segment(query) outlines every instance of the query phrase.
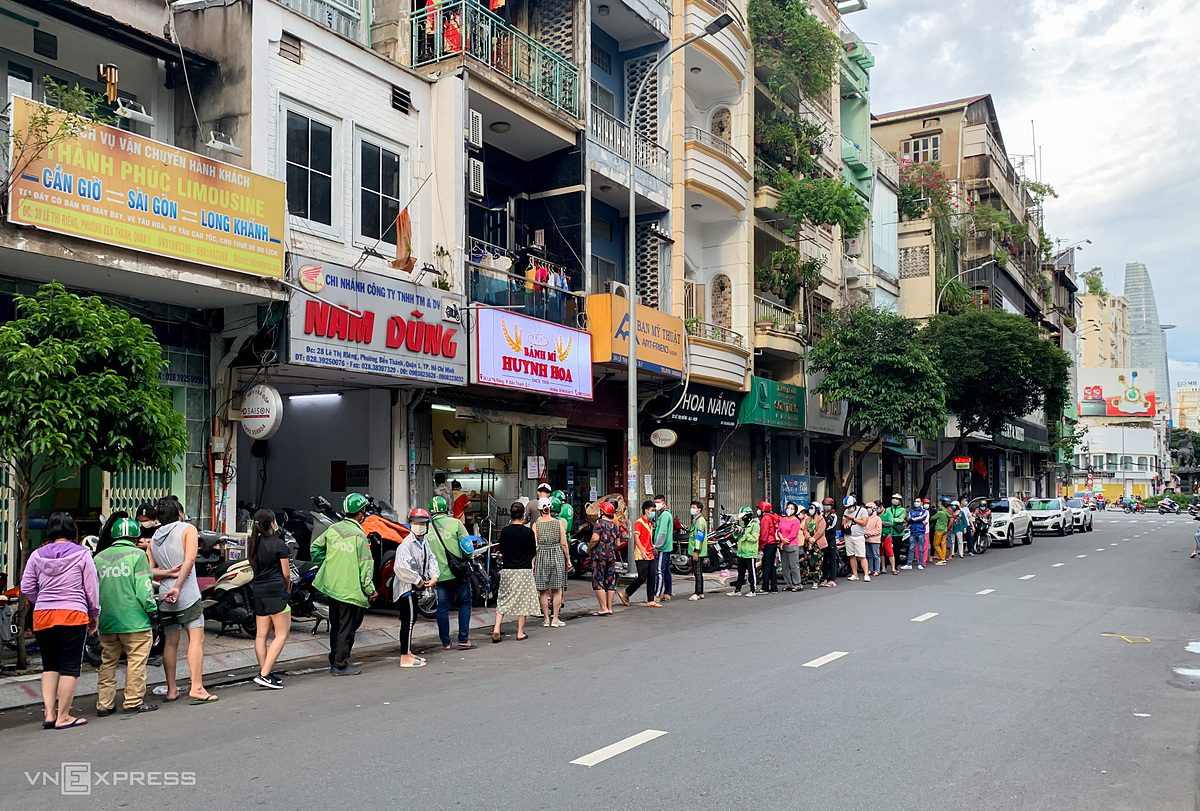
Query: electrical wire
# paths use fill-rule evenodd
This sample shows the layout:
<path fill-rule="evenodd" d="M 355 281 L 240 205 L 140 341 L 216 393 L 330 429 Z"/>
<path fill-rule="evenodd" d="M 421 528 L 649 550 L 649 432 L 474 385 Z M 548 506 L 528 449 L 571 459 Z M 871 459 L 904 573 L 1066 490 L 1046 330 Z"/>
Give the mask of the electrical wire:
<path fill-rule="evenodd" d="M 165 5 L 168 12 L 168 23 L 170 30 L 171 38 L 175 43 L 180 55 L 180 66 L 185 81 L 185 85 L 190 104 L 197 126 L 197 144 L 201 136 L 202 127 L 191 86 L 184 53 L 175 25 L 174 16 L 174 10 L 171 4 L 171 0 L 164 0 Z"/>

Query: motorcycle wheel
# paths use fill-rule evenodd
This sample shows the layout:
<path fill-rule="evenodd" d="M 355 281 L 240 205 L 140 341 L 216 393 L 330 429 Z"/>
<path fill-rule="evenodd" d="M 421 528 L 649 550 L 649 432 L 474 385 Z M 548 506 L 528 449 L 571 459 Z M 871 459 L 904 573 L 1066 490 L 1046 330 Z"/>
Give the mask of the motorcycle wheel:
<path fill-rule="evenodd" d="M 977 532 L 974 537 L 972 543 L 972 550 L 974 554 L 982 554 L 986 551 L 988 544 L 988 539 L 986 533 L 979 533 Z"/>
<path fill-rule="evenodd" d="M 86 639 L 84 649 L 84 657 L 87 662 L 94 667 L 98 667 L 101 663 L 101 648 L 98 634 L 90 634 Z"/>
<path fill-rule="evenodd" d="M 684 576 L 693 574 L 693 562 L 688 555 L 673 553 L 670 556 L 670 566 L 672 573 Z"/>
<path fill-rule="evenodd" d="M 421 590 L 417 595 L 416 604 L 417 613 L 422 617 L 426 619 L 432 619 L 436 618 L 438 601 L 436 590 L 431 588 Z"/>
<path fill-rule="evenodd" d="M 838 562 L 837 574 L 839 578 L 844 578 L 849 576 L 851 572 L 849 560 L 845 555 L 839 553 Z"/>
<path fill-rule="evenodd" d="M 252 638 L 256 637 L 257 626 L 256 617 L 253 613 L 248 613 L 240 619 L 239 627 L 245 636 Z"/>

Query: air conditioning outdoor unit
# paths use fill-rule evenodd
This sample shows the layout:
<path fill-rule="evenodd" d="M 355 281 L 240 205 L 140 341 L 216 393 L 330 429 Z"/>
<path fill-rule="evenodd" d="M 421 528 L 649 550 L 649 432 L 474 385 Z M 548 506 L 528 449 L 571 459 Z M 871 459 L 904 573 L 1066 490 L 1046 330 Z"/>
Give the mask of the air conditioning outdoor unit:
<path fill-rule="evenodd" d="M 484 165 L 481 160 L 474 158 L 468 158 L 468 167 L 469 192 L 472 196 L 482 198 L 484 195 Z"/>
<path fill-rule="evenodd" d="M 629 296 L 628 284 L 610 281 L 604 284 L 603 292 L 627 299 Z M 638 302 L 643 303 L 639 296 Z"/>
<path fill-rule="evenodd" d="M 844 252 L 846 256 L 856 258 L 862 256 L 862 238 L 856 237 L 844 240 Z"/>
<path fill-rule="evenodd" d="M 481 149 L 483 145 L 483 118 L 480 112 L 473 110 L 469 110 L 468 142 L 469 146 L 475 149 Z"/>

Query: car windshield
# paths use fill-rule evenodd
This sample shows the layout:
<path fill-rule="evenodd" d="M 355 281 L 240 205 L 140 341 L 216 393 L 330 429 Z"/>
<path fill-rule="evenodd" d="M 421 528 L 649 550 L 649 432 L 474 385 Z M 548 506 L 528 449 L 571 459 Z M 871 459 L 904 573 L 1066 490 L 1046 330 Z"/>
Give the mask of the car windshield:
<path fill-rule="evenodd" d="M 1070 499 L 1066 502 L 1068 506 L 1074 508 L 1083 508 L 1085 503 L 1080 499 Z"/>
<path fill-rule="evenodd" d="M 990 504 L 989 507 L 992 512 L 1002 512 L 1006 513 L 1009 512 L 1009 503 L 1006 501 L 995 501 Z"/>
<path fill-rule="evenodd" d="M 1028 509 L 1035 511 L 1040 511 L 1061 510 L 1061 503 L 1059 499 L 1037 499 L 1029 502 Z"/>

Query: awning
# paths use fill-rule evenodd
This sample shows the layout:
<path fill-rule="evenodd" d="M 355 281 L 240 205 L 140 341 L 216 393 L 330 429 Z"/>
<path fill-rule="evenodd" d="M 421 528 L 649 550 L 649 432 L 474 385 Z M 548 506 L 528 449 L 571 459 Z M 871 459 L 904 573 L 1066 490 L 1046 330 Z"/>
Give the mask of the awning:
<path fill-rule="evenodd" d="M 924 454 L 910 449 L 905 446 L 898 445 L 890 443 L 884 443 L 884 450 L 895 453 L 902 456 L 910 458 L 923 458 Z"/>
<path fill-rule="evenodd" d="M 507 411 L 466 406 L 456 406 L 455 415 L 458 419 L 471 420 L 493 424 L 503 424 L 535 428 L 562 429 L 567 427 L 567 419 L 559 417 L 535 415 L 523 412 Z"/>

